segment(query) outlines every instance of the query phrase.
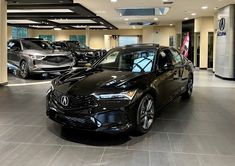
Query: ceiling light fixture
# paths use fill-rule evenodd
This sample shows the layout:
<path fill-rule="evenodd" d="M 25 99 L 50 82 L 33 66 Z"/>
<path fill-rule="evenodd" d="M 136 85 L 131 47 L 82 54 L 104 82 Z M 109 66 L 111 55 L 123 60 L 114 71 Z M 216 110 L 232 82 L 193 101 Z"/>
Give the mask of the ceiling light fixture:
<path fill-rule="evenodd" d="M 170 24 L 170 26 L 173 26 L 173 24 Z"/>
<path fill-rule="evenodd" d="M 195 16 L 197 14 L 195 13 L 191 13 L 192 16 Z"/>
<path fill-rule="evenodd" d="M 126 21 L 129 21 L 129 19 L 127 18 L 123 19 Z"/>
<path fill-rule="evenodd" d="M 115 3 L 119 0 L 109 0 L 113 3 Z"/>
<path fill-rule="evenodd" d="M 53 29 L 56 31 L 59 31 L 63 29 L 61 28 L 57 28 L 59 27 Z"/>
<path fill-rule="evenodd" d="M 188 20 L 190 18 L 186 17 L 185 16 L 184 20 Z"/>
<path fill-rule="evenodd" d="M 69 9 L 9 9 L 8 8 L 7 13 L 73 13 L 73 11 Z"/>
<path fill-rule="evenodd" d="M 157 19 L 159 18 L 154 18 L 155 21 L 159 20 Z"/>
<path fill-rule="evenodd" d="M 209 6 L 202 6 L 201 9 L 205 9 L 204 10 L 209 8 L 207 7 Z"/>

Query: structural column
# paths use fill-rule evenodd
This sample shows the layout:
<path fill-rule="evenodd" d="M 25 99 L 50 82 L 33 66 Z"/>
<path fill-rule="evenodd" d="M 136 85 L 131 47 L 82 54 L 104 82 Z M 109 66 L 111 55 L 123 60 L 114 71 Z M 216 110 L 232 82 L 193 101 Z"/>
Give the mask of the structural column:
<path fill-rule="evenodd" d="M 90 36 L 90 29 L 87 25 L 86 30 L 86 34 L 85 32 L 86 38 L 86 45 L 89 46 Z"/>
<path fill-rule="evenodd" d="M 7 2 L 5 0 L 1 0 L 0 3 L 0 36 L 0 85 L 4 85 L 7 84 L 7 51 Z"/>

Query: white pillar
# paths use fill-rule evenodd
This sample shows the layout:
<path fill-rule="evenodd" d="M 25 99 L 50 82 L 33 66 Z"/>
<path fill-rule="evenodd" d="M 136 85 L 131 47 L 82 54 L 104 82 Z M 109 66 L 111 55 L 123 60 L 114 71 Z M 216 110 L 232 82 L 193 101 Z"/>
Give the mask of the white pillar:
<path fill-rule="evenodd" d="M 90 29 L 87 25 L 86 30 L 86 34 L 85 32 L 86 38 L 86 45 L 89 46 L 90 36 Z"/>
<path fill-rule="evenodd" d="M 0 23 L 1 21 L 0 30 L 0 85 L 5 85 L 7 82 L 8 81 L 7 76 L 7 2 L 5 0 L 1 0 L 0 3 Z"/>

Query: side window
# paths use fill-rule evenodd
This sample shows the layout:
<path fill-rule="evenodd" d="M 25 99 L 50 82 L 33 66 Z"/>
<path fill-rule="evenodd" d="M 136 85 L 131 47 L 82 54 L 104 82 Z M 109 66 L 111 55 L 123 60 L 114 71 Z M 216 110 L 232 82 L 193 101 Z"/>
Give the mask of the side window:
<path fill-rule="evenodd" d="M 171 50 L 166 49 L 161 51 L 160 52 L 158 58 L 158 67 L 161 71 L 162 70 L 166 67 L 173 64 L 172 61 L 172 55 L 170 51 Z"/>
<path fill-rule="evenodd" d="M 115 63 L 119 53 L 119 51 L 116 51 L 112 53 L 101 62 L 101 64 L 110 64 Z"/>
<path fill-rule="evenodd" d="M 175 49 L 171 49 L 171 52 L 173 56 L 173 62 L 176 64 L 182 63 L 182 57 L 180 53 L 176 50 Z"/>
<path fill-rule="evenodd" d="M 19 49 L 20 51 L 21 48 L 20 43 L 17 41 L 10 41 L 8 44 L 8 49 L 15 49 L 13 50 Z"/>

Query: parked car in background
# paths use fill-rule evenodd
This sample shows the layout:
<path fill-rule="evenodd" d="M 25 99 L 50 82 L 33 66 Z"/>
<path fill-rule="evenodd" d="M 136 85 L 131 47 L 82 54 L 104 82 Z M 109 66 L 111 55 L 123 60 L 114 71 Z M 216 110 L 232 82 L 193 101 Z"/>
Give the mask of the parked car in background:
<path fill-rule="evenodd" d="M 139 45 L 133 45 L 115 48 L 109 51 L 104 57 L 99 60 L 90 68 L 77 69 L 61 76 L 52 81 L 52 85 L 47 94 L 47 115 L 53 120 L 65 126 L 87 130 L 97 131 L 111 133 L 118 133 L 127 131 L 133 129 L 141 134 L 148 132 L 151 128 L 156 118 L 156 114 L 167 104 L 176 98 L 180 96 L 187 98 L 191 96 L 193 88 L 193 64 L 176 49 L 167 47 L 163 47 L 153 44 L 141 44 Z"/>
<path fill-rule="evenodd" d="M 95 62 L 97 60 L 104 55 L 105 55 L 106 51 L 107 50 L 97 49 L 92 49 L 87 46 L 84 44 L 80 43 L 77 41 L 55 41 L 57 42 L 53 42 L 53 44 L 54 48 L 67 51 L 71 51 L 74 58 L 74 66 L 83 66 L 84 64 L 91 63 L 91 64 Z"/>
<path fill-rule="evenodd" d="M 24 38 L 22 39 L 13 39 L 9 41 L 8 42 L 8 62 L 9 66 L 13 66 L 19 69 L 21 77 L 23 78 L 27 78 L 28 77 L 32 74 L 36 74 L 65 72 L 71 69 L 72 68 L 73 58 L 70 52 L 55 50 L 51 45 L 49 42 L 34 38 Z"/>

